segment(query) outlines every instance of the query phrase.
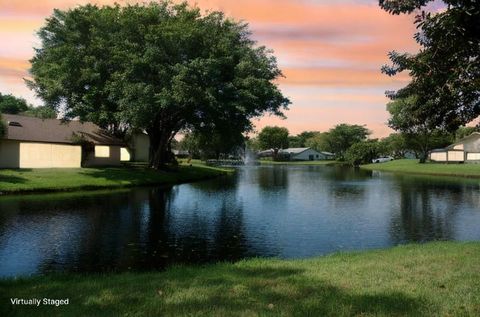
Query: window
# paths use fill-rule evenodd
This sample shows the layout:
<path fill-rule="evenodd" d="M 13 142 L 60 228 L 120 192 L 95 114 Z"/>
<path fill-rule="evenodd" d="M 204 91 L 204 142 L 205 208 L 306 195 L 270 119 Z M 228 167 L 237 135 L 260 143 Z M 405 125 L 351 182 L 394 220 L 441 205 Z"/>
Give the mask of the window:
<path fill-rule="evenodd" d="M 100 146 L 96 145 L 94 149 L 95 157 L 100 158 L 106 158 L 110 157 L 110 147 L 108 146 Z"/>
<path fill-rule="evenodd" d="M 18 122 L 13 121 L 9 121 L 8 124 L 9 126 L 18 127 L 22 127 L 22 125 Z"/>

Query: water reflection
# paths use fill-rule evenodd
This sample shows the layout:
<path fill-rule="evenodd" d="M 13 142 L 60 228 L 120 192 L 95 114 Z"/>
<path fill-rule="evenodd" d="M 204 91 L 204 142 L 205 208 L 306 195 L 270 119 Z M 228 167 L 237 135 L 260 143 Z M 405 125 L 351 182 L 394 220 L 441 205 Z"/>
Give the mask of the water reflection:
<path fill-rule="evenodd" d="M 174 263 L 201 263 L 221 261 L 232 261 L 255 256 L 276 256 L 284 258 L 308 257 L 343 250 L 377 248 L 409 242 L 421 242 L 433 240 L 480 240 L 480 205 L 479 182 L 474 180 L 403 176 L 375 173 L 335 167 L 312 166 L 241 167 L 236 176 L 205 182 L 181 185 L 170 188 L 137 188 L 132 190 L 9 197 L 0 197 L 0 275 L 7 276 L 44 273 L 54 271 L 99 271 L 160 270 Z"/>

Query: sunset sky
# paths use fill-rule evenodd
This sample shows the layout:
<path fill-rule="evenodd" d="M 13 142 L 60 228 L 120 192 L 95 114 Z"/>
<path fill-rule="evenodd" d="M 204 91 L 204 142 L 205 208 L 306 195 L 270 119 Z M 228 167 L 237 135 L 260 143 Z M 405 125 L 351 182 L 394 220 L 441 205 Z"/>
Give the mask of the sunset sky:
<path fill-rule="evenodd" d="M 384 96 L 384 91 L 397 89 L 409 82 L 406 75 L 390 78 L 380 73 L 381 65 L 388 63 L 387 52 L 393 50 L 414 52 L 418 49 L 412 37 L 415 31 L 412 16 L 391 16 L 379 8 L 376 0 L 198 0 L 190 1 L 203 9 L 223 10 L 228 16 L 249 22 L 254 37 L 259 43 L 273 49 L 286 78 L 280 80 L 280 89 L 293 101 L 285 121 L 271 116 L 254 122 L 258 128 L 273 124 L 287 127 L 293 135 L 305 130 L 326 130 L 338 123 L 366 124 L 375 137 L 383 137 L 391 132 L 386 125 L 388 114 L 385 109 L 387 100 Z M 42 104 L 25 85 L 22 78 L 28 77 L 29 60 L 33 55 L 32 47 L 40 45 L 35 33 L 55 7 L 64 9 L 87 3 L 110 4 L 115 1 L 47 0 L 0 0 L 0 90 L 2 94 L 10 93 L 24 98 L 36 105 Z M 122 4 L 128 1 L 117 1 Z"/>

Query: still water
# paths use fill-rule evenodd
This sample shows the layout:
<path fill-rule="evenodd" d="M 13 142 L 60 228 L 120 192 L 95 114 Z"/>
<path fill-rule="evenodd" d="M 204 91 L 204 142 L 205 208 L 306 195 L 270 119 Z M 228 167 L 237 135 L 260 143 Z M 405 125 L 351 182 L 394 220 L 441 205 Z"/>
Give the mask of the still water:
<path fill-rule="evenodd" d="M 66 271 L 91 272 L 141 270 L 160 270 L 174 263 L 200 263 L 237 260 L 249 257 L 303 258 L 339 251 L 379 248 L 412 242 L 423 242 L 435 240 L 480 240 L 480 181 L 476 180 L 386 174 L 325 166 L 261 166 L 240 168 L 235 176 L 166 188 L 138 188 L 116 191 L 0 197 L 0 276 L 14 276 Z"/>

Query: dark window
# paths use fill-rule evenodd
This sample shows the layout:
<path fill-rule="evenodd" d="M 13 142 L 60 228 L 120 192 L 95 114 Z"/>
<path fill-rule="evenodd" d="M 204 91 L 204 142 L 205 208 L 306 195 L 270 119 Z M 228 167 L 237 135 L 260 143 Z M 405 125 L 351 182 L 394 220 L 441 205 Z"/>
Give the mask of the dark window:
<path fill-rule="evenodd" d="M 11 121 L 7 123 L 9 124 L 7 125 L 17 127 L 22 127 L 22 125 L 18 122 Z"/>

